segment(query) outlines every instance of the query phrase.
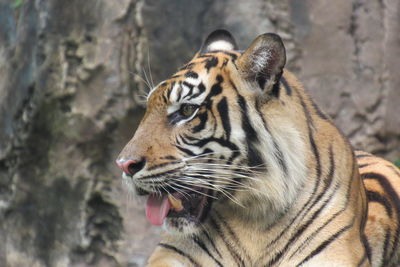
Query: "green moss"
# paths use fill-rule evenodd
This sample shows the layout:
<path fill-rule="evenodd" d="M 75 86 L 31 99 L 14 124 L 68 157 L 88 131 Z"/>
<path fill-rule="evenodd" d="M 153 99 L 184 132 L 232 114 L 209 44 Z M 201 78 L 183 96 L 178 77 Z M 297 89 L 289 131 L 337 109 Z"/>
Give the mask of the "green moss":
<path fill-rule="evenodd" d="M 17 9 L 15 8 L 19 8 L 24 4 L 23 0 L 15 0 L 12 5 L 12 8 Z"/>
<path fill-rule="evenodd" d="M 394 160 L 394 164 L 398 167 L 400 168 L 400 158 L 396 158 L 398 159 Z"/>

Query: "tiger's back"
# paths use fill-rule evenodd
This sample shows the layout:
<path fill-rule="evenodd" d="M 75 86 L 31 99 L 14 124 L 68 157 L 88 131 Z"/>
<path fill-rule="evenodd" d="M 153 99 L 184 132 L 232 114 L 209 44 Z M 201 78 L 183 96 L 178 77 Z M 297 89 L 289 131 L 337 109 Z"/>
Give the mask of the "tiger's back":
<path fill-rule="evenodd" d="M 238 51 L 232 36 L 228 32 L 219 30 L 210 35 L 194 58 L 169 79 L 161 83 L 150 92 L 146 113 L 135 135 L 120 154 L 117 163 L 123 171 L 123 178 L 134 186 L 138 194 L 147 196 L 146 215 L 150 223 L 164 226 L 167 231 L 148 262 L 150 266 L 322 266 L 369 266 L 396 265 L 399 233 L 398 191 L 400 184 L 397 168 L 385 161 L 362 152 L 355 153 L 347 140 L 308 95 L 293 74 L 283 69 L 286 60 L 284 47 L 280 38 L 273 34 L 260 35 L 244 53 Z"/>

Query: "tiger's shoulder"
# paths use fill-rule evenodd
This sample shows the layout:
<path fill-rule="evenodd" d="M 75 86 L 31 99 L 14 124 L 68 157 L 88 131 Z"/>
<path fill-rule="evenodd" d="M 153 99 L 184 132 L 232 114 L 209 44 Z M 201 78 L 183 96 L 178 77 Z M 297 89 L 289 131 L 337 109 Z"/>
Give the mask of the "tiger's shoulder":
<path fill-rule="evenodd" d="M 379 256 L 372 257 L 371 262 L 373 266 L 398 266 L 399 262 L 398 249 L 400 230 L 399 226 L 400 218 L 400 170 L 392 163 L 382 158 L 363 151 L 355 151 L 360 174 L 365 187 L 368 206 L 368 212 L 365 230 L 370 254 Z"/>

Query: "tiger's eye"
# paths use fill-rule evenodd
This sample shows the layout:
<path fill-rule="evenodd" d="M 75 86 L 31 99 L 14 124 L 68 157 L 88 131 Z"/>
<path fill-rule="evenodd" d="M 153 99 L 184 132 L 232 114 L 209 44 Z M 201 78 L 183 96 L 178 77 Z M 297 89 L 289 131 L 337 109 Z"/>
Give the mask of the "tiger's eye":
<path fill-rule="evenodd" d="M 180 114 L 185 117 L 189 117 L 196 111 L 197 107 L 197 105 L 189 104 L 182 104 L 181 108 L 180 109 Z"/>

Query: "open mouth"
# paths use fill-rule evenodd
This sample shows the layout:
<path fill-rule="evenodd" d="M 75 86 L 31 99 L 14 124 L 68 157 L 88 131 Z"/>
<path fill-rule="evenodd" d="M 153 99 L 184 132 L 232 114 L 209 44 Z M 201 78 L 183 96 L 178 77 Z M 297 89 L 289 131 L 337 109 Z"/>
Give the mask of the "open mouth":
<path fill-rule="evenodd" d="M 183 218 L 196 223 L 202 222 L 206 218 L 211 206 L 211 199 L 209 190 L 201 189 L 196 189 L 197 193 L 191 192 L 177 192 L 170 194 L 149 194 L 146 205 L 146 217 L 151 224 L 161 226 L 166 218 Z"/>

